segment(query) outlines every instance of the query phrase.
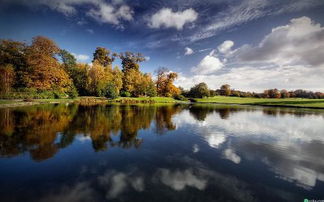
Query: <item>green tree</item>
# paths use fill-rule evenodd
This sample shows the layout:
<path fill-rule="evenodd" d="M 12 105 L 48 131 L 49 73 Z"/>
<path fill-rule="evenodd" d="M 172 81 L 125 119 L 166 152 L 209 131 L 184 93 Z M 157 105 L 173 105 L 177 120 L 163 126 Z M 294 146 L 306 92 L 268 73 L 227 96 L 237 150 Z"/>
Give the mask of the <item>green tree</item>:
<path fill-rule="evenodd" d="M 224 96 L 228 96 L 232 94 L 231 93 L 230 85 L 226 84 L 225 84 L 221 86 L 220 89 L 220 94 Z"/>
<path fill-rule="evenodd" d="M 210 91 L 206 83 L 200 83 L 196 85 L 190 89 L 189 94 L 191 97 L 200 98 L 206 97 L 210 96 Z"/>
<path fill-rule="evenodd" d="M 76 63 L 76 58 L 70 53 L 66 50 L 62 49 L 61 51 L 60 49 L 59 56 L 60 56 L 64 67 L 67 72 L 69 73 L 73 70 L 72 69 L 76 67 L 77 61 Z"/>

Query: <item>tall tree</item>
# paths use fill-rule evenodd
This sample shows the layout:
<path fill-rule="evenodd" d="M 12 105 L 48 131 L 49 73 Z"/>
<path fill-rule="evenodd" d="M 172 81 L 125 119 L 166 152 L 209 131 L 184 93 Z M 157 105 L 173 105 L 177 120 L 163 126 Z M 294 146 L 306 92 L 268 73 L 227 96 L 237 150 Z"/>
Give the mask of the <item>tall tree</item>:
<path fill-rule="evenodd" d="M 110 50 L 107 49 L 102 47 L 97 47 L 93 55 L 93 63 L 96 62 L 101 65 L 105 67 L 110 66 L 114 60 L 114 58 L 115 54 L 111 54 Z"/>
<path fill-rule="evenodd" d="M 26 47 L 27 47 L 25 43 L 9 40 L 1 40 L 0 43 L 0 65 L 4 65 L 5 66 L 9 64 L 12 65 L 12 66 L 15 71 L 15 77 L 14 86 L 17 87 L 24 87 L 24 84 L 22 79 L 23 75 L 23 70 L 27 69 L 26 68 L 26 59 L 25 55 Z"/>
<path fill-rule="evenodd" d="M 76 67 L 77 61 L 76 63 L 76 58 L 71 53 L 66 50 L 62 49 L 61 51 L 60 49 L 59 55 L 61 58 L 63 65 L 65 69 L 68 73 L 74 68 Z"/>
<path fill-rule="evenodd" d="M 5 93 L 9 92 L 10 91 L 12 86 L 14 82 L 15 75 L 13 65 L 9 64 L 5 65 L 0 65 L 0 92 Z"/>
<path fill-rule="evenodd" d="M 140 68 L 139 63 L 145 61 L 145 59 L 143 55 L 139 53 L 138 53 L 124 52 L 126 53 L 121 53 L 119 56 L 122 61 L 122 71 L 124 75 L 123 78 L 123 91 L 127 92 L 134 96 L 138 96 L 138 83 L 141 79 L 142 75 L 139 68 Z"/>
<path fill-rule="evenodd" d="M 24 80 L 27 87 L 31 88 L 35 88 L 39 90 L 51 90 L 55 89 L 64 92 L 68 91 L 72 87 L 72 82 L 68 75 L 60 65 L 55 57 L 59 52 L 60 49 L 58 47 L 53 41 L 45 37 L 39 36 L 33 38 L 32 45 L 27 48 L 26 53 L 27 68 L 24 72 Z"/>

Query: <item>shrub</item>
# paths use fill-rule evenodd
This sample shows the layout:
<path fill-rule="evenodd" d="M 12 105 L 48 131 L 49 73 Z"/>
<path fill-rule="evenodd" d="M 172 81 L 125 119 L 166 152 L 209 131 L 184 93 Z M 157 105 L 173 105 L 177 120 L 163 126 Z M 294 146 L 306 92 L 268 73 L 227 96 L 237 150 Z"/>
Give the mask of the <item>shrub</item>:
<path fill-rule="evenodd" d="M 111 84 L 108 84 L 106 88 L 106 92 L 105 97 L 113 99 L 117 98 L 119 94 L 118 91 L 118 90 L 114 84 L 110 83 Z"/>
<path fill-rule="evenodd" d="M 130 93 L 127 91 L 121 91 L 120 95 L 123 97 L 131 97 L 131 93 Z"/>
<path fill-rule="evenodd" d="M 71 87 L 69 91 L 68 90 L 67 95 L 71 98 L 76 98 L 78 96 L 78 92 L 76 88 L 74 87 L 75 86 Z"/>

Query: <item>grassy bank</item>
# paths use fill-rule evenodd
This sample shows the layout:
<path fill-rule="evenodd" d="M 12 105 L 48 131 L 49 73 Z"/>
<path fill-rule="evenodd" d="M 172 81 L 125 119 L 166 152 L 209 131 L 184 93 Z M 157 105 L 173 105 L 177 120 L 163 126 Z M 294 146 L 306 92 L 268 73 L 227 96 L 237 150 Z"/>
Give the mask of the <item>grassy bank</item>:
<path fill-rule="evenodd" d="M 39 104 L 62 103 L 74 102 L 87 105 L 105 103 L 117 103 L 126 104 L 149 103 L 188 103 L 171 98 L 165 97 L 140 97 L 138 98 L 122 97 L 114 99 L 113 100 L 104 98 L 96 97 L 79 97 L 72 99 L 45 99 L 23 100 L 0 100 L 0 108 L 9 107 L 13 107 L 31 105 Z M 194 99 L 195 103 L 204 103 L 231 104 L 250 105 L 267 106 L 290 107 L 324 109 L 324 99 L 305 99 L 299 98 L 277 99 L 253 98 L 230 97 L 218 96 L 213 97 L 205 98 L 198 99 L 200 98 Z"/>
<path fill-rule="evenodd" d="M 230 104 L 240 104 L 249 105 L 270 106 L 276 106 L 291 107 L 295 107 L 316 108 L 323 108 L 324 110 L 324 99 L 313 99 L 291 98 L 282 99 L 260 98 L 252 98 L 230 97 L 220 96 L 216 96 L 214 97 L 205 98 L 197 99 L 193 99 L 197 102 L 202 103 L 209 103 Z"/>

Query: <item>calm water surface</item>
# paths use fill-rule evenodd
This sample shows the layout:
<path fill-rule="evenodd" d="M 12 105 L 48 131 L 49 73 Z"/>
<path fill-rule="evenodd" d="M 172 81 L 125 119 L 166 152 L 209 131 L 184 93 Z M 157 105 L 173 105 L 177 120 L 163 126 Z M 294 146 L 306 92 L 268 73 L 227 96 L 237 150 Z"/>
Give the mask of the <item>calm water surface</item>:
<path fill-rule="evenodd" d="M 311 199 L 324 199 L 324 111 L 297 110 L 293 109 L 206 105 L 117 105 L 95 106 L 61 105 L 39 105 L 12 109 L 0 109 L 0 201 L 6 202 L 15 201 L 73 202 L 78 201 L 183 201 L 302 201 L 306 198 Z"/>

